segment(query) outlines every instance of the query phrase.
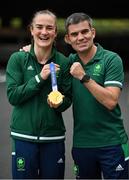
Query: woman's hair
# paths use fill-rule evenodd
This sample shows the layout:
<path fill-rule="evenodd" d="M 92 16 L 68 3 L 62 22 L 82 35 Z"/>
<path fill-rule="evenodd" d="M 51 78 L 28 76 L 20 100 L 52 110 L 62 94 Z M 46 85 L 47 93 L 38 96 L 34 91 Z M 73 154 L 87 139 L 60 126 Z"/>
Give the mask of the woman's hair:
<path fill-rule="evenodd" d="M 29 26 L 31 27 L 33 23 L 35 18 L 39 15 L 47 14 L 48 15 L 52 16 L 55 20 L 56 30 L 57 28 L 57 18 L 55 14 L 56 13 L 54 13 L 51 11 L 47 9 L 45 10 L 41 10 L 34 13 L 34 15 L 33 15 Z"/>

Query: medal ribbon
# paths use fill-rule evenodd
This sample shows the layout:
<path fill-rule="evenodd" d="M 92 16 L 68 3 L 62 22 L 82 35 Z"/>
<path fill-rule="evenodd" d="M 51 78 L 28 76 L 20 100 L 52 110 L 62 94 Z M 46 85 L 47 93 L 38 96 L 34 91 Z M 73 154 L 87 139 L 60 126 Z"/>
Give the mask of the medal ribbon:
<path fill-rule="evenodd" d="M 55 65 L 52 61 L 50 64 L 51 77 L 52 91 L 57 91 L 58 89 L 57 84 L 56 73 L 55 69 Z"/>

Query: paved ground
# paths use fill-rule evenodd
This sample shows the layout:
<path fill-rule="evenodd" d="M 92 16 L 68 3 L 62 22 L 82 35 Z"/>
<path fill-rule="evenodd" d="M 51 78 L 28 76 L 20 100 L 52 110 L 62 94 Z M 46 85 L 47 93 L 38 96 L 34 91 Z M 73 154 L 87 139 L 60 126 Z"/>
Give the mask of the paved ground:
<path fill-rule="evenodd" d="M 2 71 L 1 69 L 0 74 L 0 179 L 10 179 L 11 177 L 11 158 L 10 160 L 11 154 L 11 150 L 9 134 L 9 120 L 11 109 L 11 107 L 8 102 L 6 97 L 5 86 L 5 79 L 4 70 Z M 66 126 L 67 131 L 66 138 L 66 178 L 69 179 L 74 179 L 72 167 L 73 163 L 71 156 L 71 152 L 72 141 L 71 136 L 72 138 L 72 115 L 71 108 L 70 108 L 65 112 L 63 114 Z M 120 100 L 120 104 L 122 109 L 124 120 L 125 127 L 127 131 L 128 135 L 129 135 L 129 90 L 129 72 L 127 72 L 126 75 L 126 79 L 125 83 Z"/>

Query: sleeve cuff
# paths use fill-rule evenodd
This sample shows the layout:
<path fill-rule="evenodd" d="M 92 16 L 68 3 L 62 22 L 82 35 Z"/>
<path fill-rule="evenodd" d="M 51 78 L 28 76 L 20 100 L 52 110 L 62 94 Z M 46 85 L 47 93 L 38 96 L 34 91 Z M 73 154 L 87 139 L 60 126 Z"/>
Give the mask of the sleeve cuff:
<path fill-rule="evenodd" d="M 42 79 L 40 74 L 36 74 L 38 75 L 35 75 L 36 82 L 39 83 L 43 82 L 45 80 Z"/>

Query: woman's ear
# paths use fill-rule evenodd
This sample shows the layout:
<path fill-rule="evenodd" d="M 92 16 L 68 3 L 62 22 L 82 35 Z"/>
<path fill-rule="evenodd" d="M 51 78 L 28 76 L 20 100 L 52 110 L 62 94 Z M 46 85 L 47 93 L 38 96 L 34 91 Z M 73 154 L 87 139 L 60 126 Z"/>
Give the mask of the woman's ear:
<path fill-rule="evenodd" d="M 30 29 L 31 36 L 33 36 L 33 28 L 31 24 Z"/>

